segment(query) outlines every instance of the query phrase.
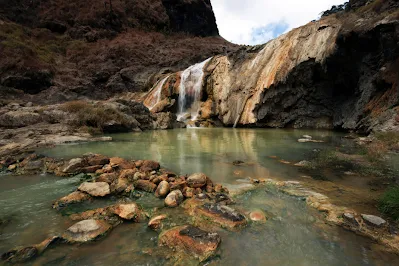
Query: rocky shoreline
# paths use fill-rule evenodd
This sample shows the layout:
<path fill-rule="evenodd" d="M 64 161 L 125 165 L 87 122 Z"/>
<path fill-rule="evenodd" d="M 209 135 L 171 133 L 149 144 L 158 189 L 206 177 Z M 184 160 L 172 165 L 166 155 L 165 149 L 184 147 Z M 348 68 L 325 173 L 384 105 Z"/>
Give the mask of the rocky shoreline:
<path fill-rule="evenodd" d="M 148 227 L 159 232 L 158 245 L 170 249 L 168 258 L 177 261 L 194 258 L 201 263 L 214 256 L 217 252 L 222 240 L 216 229 L 221 228 L 234 232 L 254 223 L 265 223 L 267 219 L 262 212 L 254 211 L 250 213 L 234 208 L 234 196 L 230 195 L 229 190 L 221 185 L 213 183 L 211 179 L 204 174 L 200 173 L 184 176 L 180 176 L 161 167 L 158 162 L 143 160 L 134 161 L 115 157 L 111 158 L 96 154 L 88 154 L 67 161 L 44 157 L 33 154 L 16 163 L 8 165 L 8 171 L 14 174 L 38 174 L 43 172 L 63 177 L 80 176 L 81 183 L 74 192 L 55 201 L 52 207 L 63 214 L 64 210 L 87 201 L 94 201 L 102 198 L 113 197 L 118 200 L 115 204 L 79 213 L 69 213 L 69 219 L 77 222 L 61 234 L 52 236 L 39 244 L 10 250 L 1 256 L 4 261 L 15 263 L 28 261 L 40 255 L 49 247 L 61 242 L 70 244 L 85 243 L 105 237 L 111 230 L 122 223 L 148 223 Z M 390 224 L 381 218 L 373 215 L 356 213 L 353 209 L 332 204 L 327 196 L 309 190 L 299 182 L 291 181 L 278 181 L 270 179 L 248 179 L 252 190 L 272 186 L 287 194 L 306 201 L 307 205 L 323 213 L 326 221 L 330 224 L 339 226 L 361 235 L 368 237 L 384 246 L 391 252 L 399 254 L 399 236 L 391 230 Z M 167 214 L 163 213 L 163 208 L 150 210 L 144 208 L 134 201 L 143 193 L 152 194 L 164 203 L 165 208 L 181 208 L 184 214 L 192 219 L 190 224 L 181 224 L 171 223 Z M 245 185 L 242 190 L 231 191 L 236 196 L 249 190 Z"/>

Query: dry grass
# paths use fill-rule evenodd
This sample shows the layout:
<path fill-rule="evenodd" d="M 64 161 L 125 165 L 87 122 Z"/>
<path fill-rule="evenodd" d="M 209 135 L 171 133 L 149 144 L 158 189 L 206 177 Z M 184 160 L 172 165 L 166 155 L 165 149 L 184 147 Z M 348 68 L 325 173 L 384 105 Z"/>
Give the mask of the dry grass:
<path fill-rule="evenodd" d="M 96 105 L 89 102 L 81 101 L 74 101 L 63 104 L 61 108 L 64 111 L 71 113 L 75 115 L 75 119 L 72 120 L 72 125 L 78 127 L 82 128 L 86 128 L 89 133 L 95 134 L 103 132 L 104 128 L 108 122 L 113 121 L 119 124 L 125 126 L 129 128 L 130 122 L 124 114 L 118 110 L 108 107 L 101 105 Z"/>

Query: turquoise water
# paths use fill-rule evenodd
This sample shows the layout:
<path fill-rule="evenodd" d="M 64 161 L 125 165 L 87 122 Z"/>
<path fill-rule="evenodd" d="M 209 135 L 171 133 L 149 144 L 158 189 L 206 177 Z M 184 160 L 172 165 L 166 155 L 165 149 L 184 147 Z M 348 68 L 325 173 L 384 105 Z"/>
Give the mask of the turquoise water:
<path fill-rule="evenodd" d="M 294 180 L 301 174 L 297 167 L 278 162 L 275 156 L 287 161 L 296 162 L 309 158 L 317 150 L 351 144 L 341 139 L 342 135 L 324 131 L 275 130 L 245 129 L 180 129 L 182 130 L 158 131 L 112 135 L 114 141 L 106 143 L 86 143 L 74 145 L 63 145 L 39 151 L 49 156 L 71 158 L 90 152 L 133 159 L 149 159 L 161 162 L 162 166 L 182 174 L 197 172 L 204 172 L 217 182 L 228 184 L 237 184 L 237 180 L 248 177 L 257 178 L 276 178 Z M 208 265 L 397 265 L 399 257 L 382 251 L 380 246 L 364 238 L 335 226 L 327 225 L 320 213 L 308 207 L 305 202 L 281 193 L 271 187 L 254 190 L 236 197 L 236 208 L 247 214 L 254 210 L 262 210 L 268 218 L 266 223 L 252 223 L 246 228 L 238 232 L 231 232 L 217 228 L 208 228 L 218 232 L 223 238 L 218 254 Z M 59 234 L 74 223 L 51 208 L 51 202 L 74 190 L 80 181 L 75 178 L 61 178 L 48 175 L 19 177 L 9 176 L 0 176 L 0 219 L 7 221 L 0 226 L 0 254 L 15 246 L 39 243 L 50 234 Z M 157 246 L 157 233 L 149 230 L 145 224 L 124 223 L 111 231 L 109 235 L 100 241 L 85 245 L 63 245 L 50 249 L 28 265 L 164 265 L 168 263 L 164 255 L 171 252 Z M 169 215 L 168 225 L 178 225 L 192 223 L 192 218 L 186 215 L 181 208 L 173 209 L 163 208 L 162 202 L 150 194 L 136 200 L 149 211 L 154 211 L 158 214 L 165 213 Z M 80 210 L 95 208 L 116 202 L 118 199 L 110 199 L 86 203 Z M 306 134 L 326 143 L 298 143 L 297 139 Z M 242 166 L 235 166 L 232 162 L 238 160 L 245 162 Z"/>

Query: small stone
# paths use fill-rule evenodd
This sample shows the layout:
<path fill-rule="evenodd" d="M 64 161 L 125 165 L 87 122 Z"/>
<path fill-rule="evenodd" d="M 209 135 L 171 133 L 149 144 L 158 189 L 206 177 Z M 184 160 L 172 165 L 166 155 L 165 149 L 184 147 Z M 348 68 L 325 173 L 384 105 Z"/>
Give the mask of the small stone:
<path fill-rule="evenodd" d="M 343 215 L 343 219 L 348 222 L 353 224 L 357 224 L 357 222 L 355 218 L 355 215 L 352 213 L 344 213 Z"/>
<path fill-rule="evenodd" d="M 135 220 L 141 216 L 142 215 L 141 212 L 140 207 L 135 203 L 130 203 L 128 204 L 120 204 L 116 206 L 115 207 L 114 213 L 123 219 L 128 220 Z"/>
<path fill-rule="evenodd" d="M 183 189 L 183 193 L 184 197 L 189 198 L 190 198 L 194 197 L 195 193 L 195 189 L 194 188 L 186 187 Z"/>
<path fill-rule="evenodd" d="M 141 171 L 146 172 L 150 172 L 154 171 L 159 170 L 160 166 L 161 165 L 157 162 L 148 160 L 145 160 L 140 168 Z"/>
<path fill-rule="evenodd" d="M 163 181 L 161 182 L 160 182 L 156 190 L 155 195 L 157 197 L 166 197 L 168 194 L 170 190 L 170 186 L 168 182 L 164 181 Z"/>
<path fill-rule="evenodd" d="M 93 182 L 95 183 L 84 182 L 79 186 L 78 190 L 85 192 L 95 197 L 103 197 L 110 194 L 110 187 L 108 183 L 102 182 Z"/>
<path fill-rule="evenodd" d="M 110 184 L 114 183 L 117 179 L 118 177 L 116 173 L 104 173 L 102 174 L 98 177 L 96 178 L 96 182 L 104 182 Z"/>
<path fill-rule="evenodd" d="M 121 178 L 125 178 L 129 180 L 129 181 L 135 181 L 139 179 L 134 180 L 134 177 L 137 172 L 137 170 L 135 169 L 125 169 L 123 170 L 122 170 L 119 176 Z"/>
<path fill-rule="evenodd" d="M 252 211 L 249 216 L 252 221 L 259 222 L 266 222 L 266 217 L 263 211 L 257 210 L 253 211 Z"/>
<path fill-rule="evenodd" d="M 13 171 L 17 168 L 17 164 L 13 164 L 9 166 L 8 169 L 9 171 Z"/>
<path fill-rule="evenodd" d="M 151 219 L 148 224 L 148 227 L 154 230 L 157 230 L 162 229 L 163 226 L 162 221 L 163 220 L 167 218 L 167 216 L 165 215 L 161 215 L 157 216 Z"/>
<path fill-rule="evenodd" d="M 190 175 L 187 179 L 187 184 L 189 187 L 196 188 L 200 188 L 206 185 L 207 183 L 207 177 L 205 174 L 201 173 L 197 173 Z"/>
<path fill-rule="evenodd" d="M 105 234 L 111 229 L 111 225 L 101 220 L 96 220 L 90 219 L 88 220 L 84 220 L 77 223 L 72 226 L 66 230 L 62 237 L 71 243 L 78 242 L 82 243 L 95 240 Z"/>
<path fill-rule="evenodd" d="M 302 137 L 306 139 L 312 139 L 312 136 L 308 135 L 303 135 Z"/>
<path fill-rule="evenodd" d="M 184 198 L 184 197 L 181 191 L 179 190 L 173 190 L 175 191 L 170 192 L 166 198 L 165 199 L 165 205 L 169 207 L 176 207 L 178 206 L 183 202 Z"/>
<path fill-rule="evenodd" d="M 377 227 L 381 227 L 385 225 L 386 223 L 386 221 L 380 217 L 372 215 L 362 214 L 361 215 L 363 219 L 366 223 L 366 224 Z"/>

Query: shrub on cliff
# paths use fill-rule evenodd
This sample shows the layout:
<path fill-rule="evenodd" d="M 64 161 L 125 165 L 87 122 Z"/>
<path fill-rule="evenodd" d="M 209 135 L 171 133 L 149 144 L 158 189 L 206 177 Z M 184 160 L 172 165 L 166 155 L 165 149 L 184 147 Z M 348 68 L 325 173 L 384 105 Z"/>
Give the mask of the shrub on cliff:
<path fill-rule="evenodd" d="M 399 220 L 399 186 L 395 186 L 395 187 L 388 189 L 379 200 L 379 210 L 383 213 L 387 215 L 395 220 Z"/>

